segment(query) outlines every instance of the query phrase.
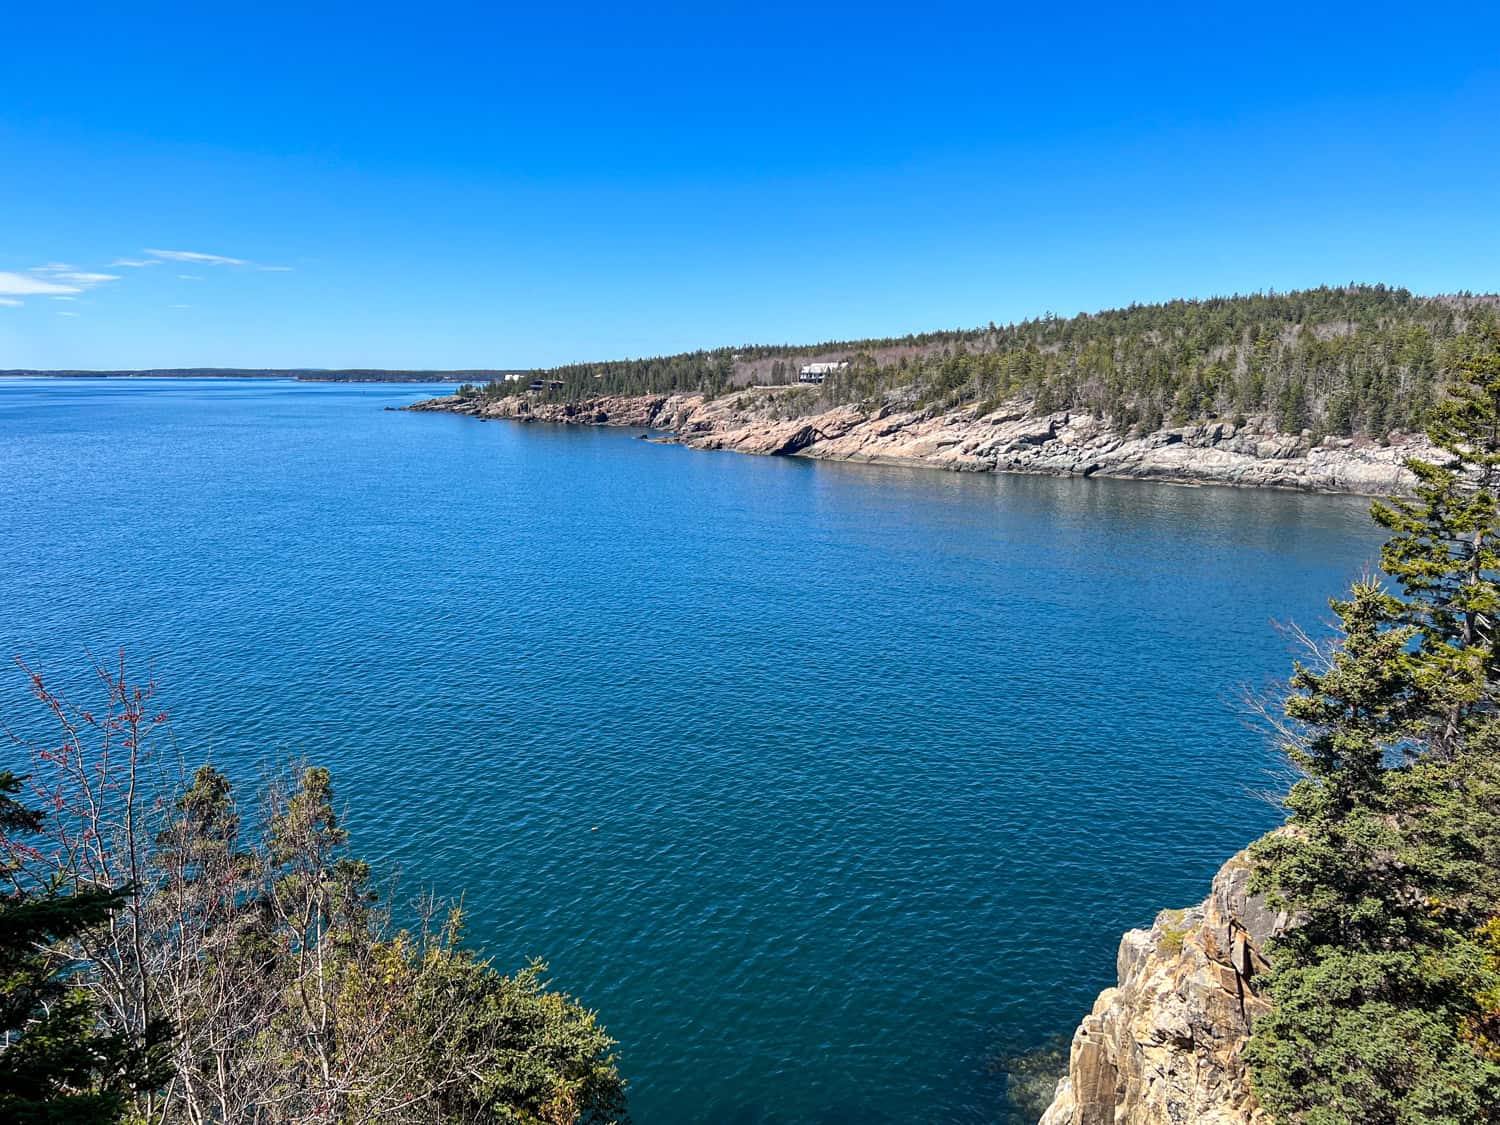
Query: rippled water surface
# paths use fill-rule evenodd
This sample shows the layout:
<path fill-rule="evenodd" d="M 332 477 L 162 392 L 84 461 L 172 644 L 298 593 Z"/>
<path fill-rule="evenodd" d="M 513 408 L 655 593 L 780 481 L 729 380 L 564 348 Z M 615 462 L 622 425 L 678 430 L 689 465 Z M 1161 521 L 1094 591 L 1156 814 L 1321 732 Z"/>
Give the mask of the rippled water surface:
<path fill-rule="evenodd" d="M 93 652 L 126 651 L 155 672 L 182 746 L 251 778 L 264 760 L 290 753 L 332 766 L 360 850 L 445 893 L 467 892 L 474 937 L 508 966 L 545 956 L 556 983 L 586 998 L 621 1042 L 637 1123 L 1003 1122 L 1003 1058 L 1067 1033 L 1112 975 L 1120 930 L 1201 898 L 1218 863 L 1277 818 L 1258 792 L 1274 759 L 1234 706 L 1236 687 L 1284 674 L 1289 649 L 1270 621 L 1320 622 L 1326 598 L 1375 556 L 1363 500 L 1109 481 L 967 476 L 692 452 L 613 430 L 568 430 L 383 411 L 424 396 L 424 388 L 250 381 L 0 381 L 0 652 L 67 677 Z M 0 672 L 4 717 L 25 715 L 24 682 Z"/>

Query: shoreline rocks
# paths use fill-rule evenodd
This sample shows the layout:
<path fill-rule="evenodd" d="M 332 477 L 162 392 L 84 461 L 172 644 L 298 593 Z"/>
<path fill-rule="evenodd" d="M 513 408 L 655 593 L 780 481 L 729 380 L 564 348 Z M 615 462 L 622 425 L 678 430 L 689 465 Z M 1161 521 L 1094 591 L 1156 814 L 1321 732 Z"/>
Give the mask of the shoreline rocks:
<path fill-rule="evenodd" d="M 1267 967 L 1264 942 L 1286 930 L 1289 920 L 1248 892 L 1249 864 L 1243 851 L 1219 870 L 1206 901 L 1193 909 L 1161 912 L 1149 929 L 1130 930 L 1122 938 L 1117 959 L 1118 986 L 1104 990 L 1073 1036 L 1067 1077 L 1063 1078 L 1039 1125 L 1270 1125 L 1252 1092 L 1242 1053 L 1257 1018 L 1269 1011 L 1269 1003 L 1256 992 L 1256 979 Z"/>
<path fill-rule="evenodd" d="M 797 412 L 799 387 L 756 387 L 710 399 L 700 394 L 605 396 L 574 402 L 557 402 L 518 396 L 491 400 L 450 396 L 415 403 L 406 410 L 451 412 L 483 418 L 568 424 L 623 426 L 672 434 L 670 439 L 691 448 L 973 472 L 1011 472 L 1066 476 L 1102 476 L 1200 484 L 1231 485 L 1370 495 L 1410 494 L 1415 480 L 1403 464 L 1408 457 L 1431 457 L 1433 450 L 1421 436 L 1392 434 L 1387 445 L 1365 438 L 1326 438 L 1314 445 L 1309 434 L 1279 434 L 1254 418 L 1241 426 L 1226 420 L 1208 420 L 1132 437 L 1087 414 L 1067 411 L 1033 416 L 1021 402 L 981 415 L 973 407 L 948 411 L 840 406 L 812 413 Z"/>

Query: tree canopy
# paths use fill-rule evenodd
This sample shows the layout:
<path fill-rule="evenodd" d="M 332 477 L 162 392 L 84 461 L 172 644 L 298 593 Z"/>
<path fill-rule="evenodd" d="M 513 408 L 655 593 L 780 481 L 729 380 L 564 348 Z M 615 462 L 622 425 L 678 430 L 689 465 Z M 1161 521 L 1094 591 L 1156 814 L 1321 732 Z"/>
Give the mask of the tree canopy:
<path fill-rule="evenodd" d="M 1207 417 L 1259 416 L 1281 431 L 1378 437 L 1421 428 L 1441 388 L 1495 325 L 1500 298 L 1468 295 L 1424 297 L 1384 285 L 1350 286 L 1147 304 L 1065 318 L 1050 315 L 1002 326 L 810 345 L 742 345 L 661 357 L 574 364 L 531 373 L 551 386 L 543 393 L 566 400 L 609 394 L 719 393 L 737 386 L 796 382 L 802 363 L 846 359 L 849 366 L 830 373 L 807 404 L 808 410 L 844 403 L 893 402 L 944 409 L 970 406 L 985 411 L 1009 401 L 1024 401 L 1036 412 L 1077 409 L 1140 431 Z M 527 394 L 528 380 L 491 382 L 484 392 L 491 395 Z"/>

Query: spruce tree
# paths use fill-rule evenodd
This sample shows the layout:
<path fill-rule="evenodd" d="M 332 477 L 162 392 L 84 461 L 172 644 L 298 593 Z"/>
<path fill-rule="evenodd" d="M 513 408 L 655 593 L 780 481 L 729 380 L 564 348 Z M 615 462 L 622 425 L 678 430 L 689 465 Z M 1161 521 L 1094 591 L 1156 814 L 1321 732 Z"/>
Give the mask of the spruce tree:
<path fill-rule="evenodd" d="M 1368 582 L 1355 587 L 1352 599 L 1333 605 L 1343 624 L 1344 641 L 1323 670 L 1298 667 L 1286 712 L 1308 732 L 1288 753 L 1305 774 L 1287 798 L 1291 830 L 1270 835 L 1253 847 L 1256 885 L 1274 905 L 1297 914 L 1297 925 L 1269 946 L 1272 970 L 1261 986 L 1274 1007 L 1257 1025 L 1248 1053 L 1257 1094 L 1277 1122 L 1323 1125 L 1435 1122 L 1476 1123 L 1499 1078 L 1464 1042 L 1461 1023 L 1471 1008 L 1468 980 L 1438 964 L 1448 936 L 1413 890 L 1403 826 L 1411 787 L 1395 783 L 1404 771 L 1386 766 L 1403 752 L 1414 707 L 1422 700 L 1417 684 L 1420 659 L 1409 650 L 1416 628 L 1399 623 L 1400 602 Z"/>
<path fill-rule="evenodd" d="M 1496 617 L 1500 610 L 1500 557 L 1497 490 L 1500 486 L 1500 337 L 1490 334 L 1483 349 L 1462 362 L 1459 379 L 1433 412 L 1427 434 L 1445 456 L 1441 463 L 1413 458 L 1406 463 L 1418 480 L 1415 499 L 1375 504 L 1372 511 L 1375 521 L 1392 533 L 1381 553 L 1382 569 L 1400 584 L 1407 600 L 1406 618 L 1419 629 L 1428 687 L 1434 696 L 1431 749 L 1451 754 L 1464 732 L 1465 723 L 1491 711 L 1498 681 Z"/>
<path fill-rule="evenodd" d="M 1500 718 L 1493 707 L 1497 686 L 1494 620 L 1500 597 L 1496 488 L 1500 476 L 1500 340 L 1465 361 L 1464 377 L 1434 415 L 1429 432 L 1445 460 L 1408 462 L 1419 480 L 1416 498 L 1375 505 L 1374 518 L 1393 532 L 1381 560 L 1405 596 L 1396 598 L 1372 583 L 1357 584 L 1351 601 L 1335 604 L 1345 637 L 1325 669 L 1297 669 L 1286 714 L 1303 732 L 1288 750 L 1304 776 L 1288 796 L 1289 828 L 1255 845 L 1255 887 L 1296 918 L 1292 929 L 1268 947 L 1272 968 L 1261 986 L 1275 1007 L 1258 1023 L 1247 1051 L 1254 1088 L 1274 1120 L 1284 1125 L 1471 1125 L 1500 1120 L 1500 888 Z"/>

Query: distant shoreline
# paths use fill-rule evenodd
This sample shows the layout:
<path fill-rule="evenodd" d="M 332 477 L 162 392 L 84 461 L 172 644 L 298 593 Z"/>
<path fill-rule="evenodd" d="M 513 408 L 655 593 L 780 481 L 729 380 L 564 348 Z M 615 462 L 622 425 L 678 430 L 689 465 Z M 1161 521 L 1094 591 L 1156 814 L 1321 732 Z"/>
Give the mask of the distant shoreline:
<path fill-rule="evenodd" d="M 483 370 L 443 371 L 420 371 L 368 369 L 275 369 L 178 368 L 172 369 L 108 370 L 62 370 L 18 369 L 0 370 L 0 378 L 117 379 L 177 378 L 182 379 L 287 379 L 304 382 L 336 382 L 398 384 L 486 382 L 517 372 Z"/>

